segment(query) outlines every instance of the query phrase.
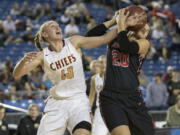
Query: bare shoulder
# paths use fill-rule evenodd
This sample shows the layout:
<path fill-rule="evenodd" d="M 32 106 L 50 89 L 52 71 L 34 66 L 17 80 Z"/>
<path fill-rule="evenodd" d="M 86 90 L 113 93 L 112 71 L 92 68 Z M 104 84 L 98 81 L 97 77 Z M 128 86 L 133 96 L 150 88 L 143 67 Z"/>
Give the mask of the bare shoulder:
<path fill-rule="evenodd" d="M 73 46 L 74 44 L 75 48 L 79 48 L 79 45 L 78 44 L 82 37 L 83 36 L 77 35 L 76 35 L 71 37 L 70 36 L 69 40 L 72 44 Z"/>
<path fill-rule="evenodd" d="M 137 41 L 139 45 L 148 46 L 150 45 L 149 41 L 146 39 L 138 39 L 140 40 L 135 40 Z"/>

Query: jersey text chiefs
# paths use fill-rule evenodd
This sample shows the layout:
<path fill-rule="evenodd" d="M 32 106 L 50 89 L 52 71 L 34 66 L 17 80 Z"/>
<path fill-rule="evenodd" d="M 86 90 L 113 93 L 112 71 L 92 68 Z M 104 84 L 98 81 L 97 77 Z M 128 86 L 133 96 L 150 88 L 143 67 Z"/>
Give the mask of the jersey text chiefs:
<path fill-rule="evenodd" d="M 50 68 L 54 71 L 55 71 L 62 68 L 67 66 L 72 63 L 76 61 L 76 56 L 75 58 L 73 54 L 72 54 L 68 56 L 54 62 L 50 64 Z"/>

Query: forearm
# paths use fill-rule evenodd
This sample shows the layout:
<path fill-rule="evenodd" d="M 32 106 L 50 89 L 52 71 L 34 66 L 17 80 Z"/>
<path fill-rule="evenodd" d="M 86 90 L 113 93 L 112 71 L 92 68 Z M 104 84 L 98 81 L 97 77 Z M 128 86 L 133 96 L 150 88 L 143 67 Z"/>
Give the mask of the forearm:
<path fill-rule="evenodd" d="M 135 54 L 139 52 L 139 47 L 138 43 L 134 41 L 130 41 L 128 38 L 127 33 L 126 31 L 121 31 L 120 33 L 119 31 L 117 38 L 117 42 L 118 42 L 120 46 L 120 50 L 125 53 L 128 53 Z"/>
<path fill-rule="evenodd" d="M 72 43 L 77 47 L 75 48 L 84 48 L 89 49 L 99 47 L 99 46 L 107 44 L 113 40 L 117 35 L 117 29 L 113 29 L 102 36 L 89 37 L 75 36 L 74 36 L 70 39 Z"/>
<path fill-rule="evenodd" d="M 13 77 L 15 78 L 19 78 L 24 74 L 23 69 L 25 65 L 26 62 L 25 62 L 23 58 L 16 64 L 16 65 L 13 72 Z"/>
<path fill-rule="evenodd" d="M 104 35 L 106 32 L 107 28 L 104 24 L 100 24 L 96 26 L 88 31 L 85 36 L 87 37 L 98 36 Z"/>

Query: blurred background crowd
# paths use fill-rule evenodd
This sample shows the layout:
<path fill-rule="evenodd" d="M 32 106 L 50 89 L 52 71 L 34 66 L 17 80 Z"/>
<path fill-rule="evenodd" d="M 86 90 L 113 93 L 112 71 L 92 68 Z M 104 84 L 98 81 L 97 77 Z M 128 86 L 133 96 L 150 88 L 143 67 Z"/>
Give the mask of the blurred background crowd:
<path fill-rule="evenodd" d="M 72 36 L 76 34 L 85 35 L 86 32 L 97 24 L 110 20 L 113 16 L 115 11 L 132 4 L 140 5 L 147 13 L 151 31 L 148 37 L 151 45 L 142 68 L 139 78 L 143 97 L 150 111 L 165 110 L 171 111 L 173 107 L 177 106 L 180 93 L 180 78 L 179 74 L 180 68 L 180 1 L 176 0 L 83 0 L 25 0 L 1 0 L 0 3 L 0 81 L 0 102 L 27 109 L 30 104 L 36 103 L 42 113 L 44 105 L 44 99 L 46 99 L 48 95 L 48 91 L 51 86 L 51 81 L 44 75 L 41 67 L 38 67 L 27 75 L 16 81 L 12 76 L 13 69 L 18 60 L 23 57 L 24 53 L 31 51 L 37 51 L 34 45 L 34 37 L 41 24 L 47 20 L 55 20 L 59 23 L 61 28 L 62 28 L 64 37 Z M 87 86 L 87 96 L 89 93 L 91 85 L 90 87 L 91 76 L 97 73 L 101 72 L 95 60 L 105 59 L 106 51 L 106 45 L 90 50 L 82 49 L 82 56 Z M 171 126 L 180 126 L 180 120 L 179 122 Z M 8 109 L 7 112 L 15 112 L 12 110 Z M 178 114 L 180 111 L 180 102 L 179 104 Z"/>

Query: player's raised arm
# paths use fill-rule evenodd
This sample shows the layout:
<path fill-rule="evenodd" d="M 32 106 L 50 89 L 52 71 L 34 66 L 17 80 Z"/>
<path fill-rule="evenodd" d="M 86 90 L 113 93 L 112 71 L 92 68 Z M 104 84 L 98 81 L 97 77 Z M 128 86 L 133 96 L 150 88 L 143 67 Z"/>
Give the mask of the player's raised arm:
<path fill-rule="evenodd" d="M 118 33 L 117 40 L 120 45 L 120 50 L 126 53 L 137 54 L 141 54 L 143 55 L 147 53 L 149 47 L 149 43 L 147 39 L 146 41 L 146 38 L 148 34 L 150 29 L 148 25 L 147 23 L 143 28 L 142 28 L 138 31 L 134 32 L 134 35 L 140 40 L 130 39 L 128 36 L 128 34 L 127 27 L 131 27 L 137 25 L 139 23 L 143 23 L 139 21 L 139 18 L 142 18 L 143 14 L 138 14 L 128 18 L 129 13 L 125 14 L 125 9 L 122 10 L 120 10 L 119 13 L 118 18 L 117 16 L 116 21 L 118 25 Z M 119 19 L 120 18 L 122 19 Z"/>
<path fill-rule="evenodd" d="M 19 78 L 26 74 L 30 71 L 32 70 L 39 65 L 42 65 L 43 61 L 43 52 L 28 52 L 30 53 L 26 53 L 25 55 L 16 65 L 13 72 L 13 77 L 17 79 L 18 78 Z"/>
<path fill-rule="evenodd" d="M 85 48 L 89 49 L 91 48 L 95 48 L 101 45 L 106 44 L 107 44 L 113 40 L 117 35 L 117 29 L 114 29 L 110 31 L 103 35 L 104 36 L 91 37 L 75 36 L 71 37 L 70 40 L 75 47 L 78 48 Z"/>

